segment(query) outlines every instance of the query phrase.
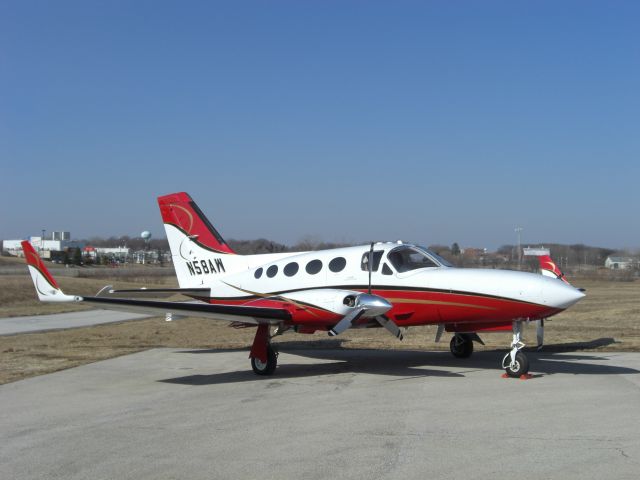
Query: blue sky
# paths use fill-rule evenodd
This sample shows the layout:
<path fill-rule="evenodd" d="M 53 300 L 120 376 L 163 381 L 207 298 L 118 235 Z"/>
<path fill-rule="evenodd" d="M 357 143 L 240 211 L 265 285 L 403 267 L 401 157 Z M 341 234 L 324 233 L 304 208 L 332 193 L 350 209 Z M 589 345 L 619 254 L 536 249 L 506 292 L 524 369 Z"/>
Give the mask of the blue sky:
<path fill-rule="evenodd" d="M 524 226 L 523 242 L 582 243 L 612 247 L 640 247 L 640 192 L 640 6 L 639 2 L 539 1 L 309 2 L 0 1 L 0 238 L 18 238 L 53 230 L 71 230 L 74 237 L 134 235 L 148 228 L 157 237 L 164 234 L 155 199 L 158 195 L 187 190 L 225 237 L 243 239 L 264 237 L 290 244 L 308 236 L 329 241 L 396 240 L 494 248 L 515 241 L 514 226 Z"/>

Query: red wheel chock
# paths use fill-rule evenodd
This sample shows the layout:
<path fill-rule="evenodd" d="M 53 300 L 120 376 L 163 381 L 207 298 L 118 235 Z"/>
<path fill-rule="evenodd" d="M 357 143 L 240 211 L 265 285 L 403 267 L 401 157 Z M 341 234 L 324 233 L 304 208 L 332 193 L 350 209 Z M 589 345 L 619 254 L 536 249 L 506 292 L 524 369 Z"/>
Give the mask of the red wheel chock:
<path fill-rule="evenodd" d="M 529 373 L 525 374 L 524 374 L 519 377 L 520 380 L 528 380 L 533 378 L 533 375 Z M 501 378 L 508 379 L 506 378 L 511 378 L 507 373 L 503 373 L 501 376 Z"/>

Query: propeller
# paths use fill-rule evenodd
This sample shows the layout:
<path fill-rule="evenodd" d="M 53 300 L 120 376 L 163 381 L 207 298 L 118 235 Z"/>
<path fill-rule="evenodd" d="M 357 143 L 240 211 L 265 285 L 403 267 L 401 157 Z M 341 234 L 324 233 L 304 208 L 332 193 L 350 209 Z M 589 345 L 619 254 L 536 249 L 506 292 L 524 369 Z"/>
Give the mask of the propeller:
<path fill-rule="evenodd" d="M 345 297 L 345 304 L 353 307 L 353 310 L 344 316 L 328 333 L 331 336 L 336 336 L 352 326 L 361 317 L 369 318 L 373 317 L 382 326 L 399 339 L 402 340 L 403 336 L 398 326 L 390 319 L 384 315 L 393 306 L 387 300 L 380 296 L 372 294 L 372 279 L 374 242 L 371 242 L 370 249 L 368 255 L 368 293 L 361 293 L 357 295 Z"/>
<path fill-rule="evenodd" d="M 537 323 L 536 328 L 537 344 L 537 348 L 538 350 L 542 349 L 544 341 L 544 319 L 541 319 L 536 322 Z"/>
<path fill-rule="evenodd" d="M 349 303 L 353 303 L 353 310 L 343 317 L 329 332 L 329 336 L 335 336 L 352 326 L 354 322 L 364 315 L 367 318 L 382 315 L 392 308 L 392 305 L 382 297 L 372 294 L 362 293 L 355 296 L 348 296 Z"/>

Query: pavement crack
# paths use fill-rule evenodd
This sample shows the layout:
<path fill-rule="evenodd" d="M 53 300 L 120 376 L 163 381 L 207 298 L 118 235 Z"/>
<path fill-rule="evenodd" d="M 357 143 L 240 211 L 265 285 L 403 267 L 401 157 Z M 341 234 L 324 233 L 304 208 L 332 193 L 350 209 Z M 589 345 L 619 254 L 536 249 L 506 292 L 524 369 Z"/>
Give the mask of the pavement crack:
<path fill-rule="evenodd" d="M 636 461 L 633 457 L 626 453 L 624 449 L 622 448 L 615 448 L 616 451 L 623 457 L 631 462 L 635 464 L 640 464 L 640 462 Z"/>

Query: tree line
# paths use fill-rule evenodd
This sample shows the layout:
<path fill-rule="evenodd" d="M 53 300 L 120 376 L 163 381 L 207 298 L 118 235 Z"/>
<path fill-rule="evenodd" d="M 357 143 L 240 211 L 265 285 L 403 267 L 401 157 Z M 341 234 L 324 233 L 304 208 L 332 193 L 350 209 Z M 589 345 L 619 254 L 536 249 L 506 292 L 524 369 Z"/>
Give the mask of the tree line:
<path fill-rule="evenodd" d="M 470 248 L 462 249 L 457 242 L 450 245 L 431 244 L 428 248 L 457 266 L 482 266 L 492 268 L 508 267 L 517 265 L 519 260 L 518 249 L 516 245 L 506 244 L 500 247 L 494 252 L 488 252 L 478 249 Z M 612 255 L 625 256 L 634 256 L 635 252 L 577 244 L 568 245 L 555 243 L 546 243 L 541 246 L 550 249 L 551 257 L 562 267 L 575 267 L 580 265 L 603 266 L 607 257 Z M 228 239 L 227 243 L 236 253 L 245 255 L 305 251 L 311 251 L 351 246 L 354 244 L 334 242 L 326 242 L 310 238 L 306 238 L 293 245 L 289 245 L 263 238 L 251 240 Z M 119 237 L 112 236 L 107 238 L 97 237 L 81 240 L 84 244 L 96 247 L 127 247 L 133 250 L 140 250 L 169 251 L 169 246 L 166 238 L 151 239 L 148 244 L 141 238 L 124 235 Z M 533 260 L 520 256 L 520 264 L 525 267 Z M 536 248 L 542 245 L 531 245 Z"/>

